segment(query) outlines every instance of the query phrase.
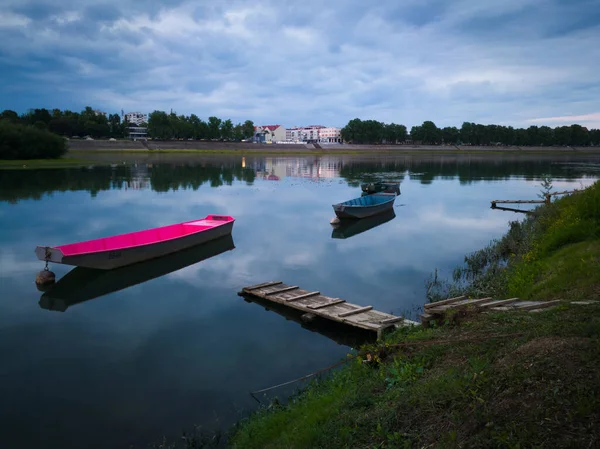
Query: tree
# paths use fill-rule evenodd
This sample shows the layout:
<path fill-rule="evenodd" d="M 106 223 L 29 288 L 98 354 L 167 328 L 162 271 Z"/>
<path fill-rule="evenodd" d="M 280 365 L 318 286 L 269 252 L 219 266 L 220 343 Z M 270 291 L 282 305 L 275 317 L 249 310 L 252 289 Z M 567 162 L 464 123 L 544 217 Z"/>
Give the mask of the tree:
<path fill-rule="evenodd" d="M 459 142 L 460 138 L 460 131 L 455 127 L 446 127 L 441 130 L 441 134 L 443 142 L 443 143 L 448 144 L 456 144 Z"/>
<path fill-rule="evenodd" d="M 12 123 L 18 123 L 20 120 L 18 115 L 15 111 L 11 110 L 4 110 L 0 115 L 0 120 L 3 120 L 8 121 Z"/>
<path fill-rule="evenodd" d="M 246 120 L 243 125 L 242 128 L 242 133 L 244 138 L 249 138 L 253 136 L 254 134 L 254 125 L 253 121 L 250 120 Z"/>
<path fill-rule="evenodd" d="M 422 139 L 421 139 L 424 143 L 433 144 L 437 144 L 441 142 L 441 133 L 435 124 L 431 121 L 425 121 L 421 126 Z"/>
<path fill-rule="evenodd" d="M 228 119 L 224 121 L 223 121 L 220 128 L 220 132 L 221 138 L 228 140 L 231 140 L 233 137 L 233 125 L 232 120 Z"/>
<path fill-rule="evenodd" d="M 208 124 L 209 136 L 207 136 L 211 139 L 218 139 L 220 136 L 220 131 L 221 119 L 214 116 L 212 116 L 208 118 Z"/>

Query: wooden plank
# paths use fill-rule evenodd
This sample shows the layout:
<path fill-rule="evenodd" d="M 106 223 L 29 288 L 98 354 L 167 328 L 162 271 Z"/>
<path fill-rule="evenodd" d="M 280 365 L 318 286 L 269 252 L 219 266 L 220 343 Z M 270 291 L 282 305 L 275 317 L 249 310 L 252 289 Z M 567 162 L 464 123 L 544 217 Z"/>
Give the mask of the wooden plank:
<path fill-rule="evenodd" d="M 515 310 L 525 310 L 542 309 L 551 307 L 555 305 L 557 305 L 562 301 L 558 300 L 555 300 L 551 301 L 546 301 L 536 304 L 529 304 L 524 306 L 520 306 L 516 305 L 514 307 Z"/>
<path fill-rule="evenodd" d="M 304 294 L 290 298 L 286 299 L 287 302 L 295 301 L 299 300 L 304 299 L 315 296 L 320 295 L 320 292 L 318 291 L 314 291 L 316 292 L 312 292 Z"/>
<path fill-rule="evenodd" d="M 327 303 L 321 304 L 312 305 L 308 305 L 307 308 L 314 310 L 320 309 L 332 306 L 338 304 L 345 303 L 346 301 L 342 299 L 337 299 L 335 300 Z"/>
<path fill-rule="evenodd" d="M 363 307 L 346 312 L 337 315 L 341 318 L 346 317 L 347 317 L 352 315 L 361 313 L 366 312 L 372 309 L 374 307 L 372 306 L 365 306 L 367 307 Z"/>
<path fill-rule="evenodd" d="M 519 300 L 519 298 L 512 298 L 510 299 L 493 301 L 488 303 L 477 306 L 481 309 L 484 309 L 493 307 L 506 305 L 511 304 Z"/>
<path fill-rule="evenodd" d="M 452 304 L 444 306 L 437 308 L 431 308 L 426 311 L 429 313 L 440 313 L 451 310 L 461 310 L 469 307 L 470 306 L 477 305 L 486 302 L 488 302 L 494 298 L 488 297 L 489 298 L 484 298 L 466 301 L 462 302 L 458 304 Z"/>
<path fill-rule="evenodd" d="M 490 202 L 493 204 L 532 204 L 545 203 L 545 201 L 543 200 L 495 200 Z"/>
<path fill-rule="evenodd" d="M 287 287 L 271 291 L 265 293 L 265 296 L 281 293 L 298 289 L 300 288 L 297 286 L 290 286 L 292 287 Z"/>
<path fill-rule="evenodd" d="M 274 282 L 269 282 L 255 285 L 247 287 L 244 287 L 243 290 L 248 291 L 256 290 L 256 289 L 278 285 L 284 283 L 281 281 L 272 281 Z"/>
<path fill-rule="evenodd" d="M 452 298 L 431 303 L 427 303 L 423 305 L 425 309 L 453 303 L 461 300 L 466 299 L 466 296 L 460 296 Z"/>
<path fill-rule="evenodd" d="M 399 321 L 404 321 L 404 317 L 392 317 L 394 318 L 389 318 L 379 321 L 380 325 L 381 323 L 382 325 L 395 323 Z"/>

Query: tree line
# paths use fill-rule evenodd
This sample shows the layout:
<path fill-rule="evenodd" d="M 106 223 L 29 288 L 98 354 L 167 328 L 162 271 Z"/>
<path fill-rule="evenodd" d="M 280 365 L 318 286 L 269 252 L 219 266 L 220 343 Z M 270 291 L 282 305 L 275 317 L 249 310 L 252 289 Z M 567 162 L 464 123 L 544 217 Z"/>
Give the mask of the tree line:
<path fill-rule="evenodd" d="M 223 120 L 214 116 L 208 117 L 207 121 L 200 119 L 197 115 L 193 114 L 188 116 L 156 110 L 149 114 L 147 127 L 149 137 L 156 139 L 198 139 L 221 140 L 240 140 L 252 137 L 254 133 L 254 124 L 252 120 L 247 120 L 243 123 L 238 123 L 234 125 L 230 119 Z"/>
<path fill-rule="evenodd" d="M 32 126 L 40 130 L 45 130 L 61 136 L 70 137 L 80 137 L 89 136 L 95 138 L 121 138 L 127 136 L 126 123 L 121 121 L 119 114 L 109 114 L 108 116 L 94 111 L 91 107 L 87 106 L 80 112 L 75 112 L 67 110 L 54 109 L 50 110 L 43 108 L 30 109 L 25 113 L 19 116 L 15 111 L 9 110 L 4 110 L 0 115 L 0 120 L 12 123 Z"/>
<path fill-rule="evenodd" d="M 415 144 L 488 145 L 547 146 L 600 146 L 600 130 L 587 128 L 577 124 L 552 128 L 548 126 L 531 126 L 527 128 L 514 128 L 510 126 L 494 125 L 483 125 L 465 121 L 460 128 L 454 127 L 438 128 L 433 121 L 426 121 L 421 125 L 413 126 L 408 133 L 406 126 L 392 123 L 388 124 L 373 120 L 361 120 L 357 118 L 349 121 L 341 131 L 342 138 L 349 143 L 364 144 L 389 144 L 404 143 L 410 140 Z"/>
<path fill-rule="evenodd" d="M 139 125 L 128 123 L 126 115 L 122 120 L 119 114 L 105 114 L 97 112 L 91 106 L 87 106 L 80 112 L 56 109 L 49 110 L 44 108 L 32 109 L 21 115 L 11 110 L 4 110 L 0 115 L 0 121 L 30 126 L 69 138 L 75 137 L 110 138 L 126 138 L 129 134 L 129 127 Z M 156 110 L 148 115 L 148 123 L 143 123 L 138 126 L 147 127 L 148 137 L 155 139 L 200 139 L 223 140 L 240 140 L 252 137 L 254 133 L 254 123 L 250 120 L 235 124 L 229 119 L 224 120 L 220 118 L 212 116 L 205 121 L 194 114 L 188 116 Z"/>

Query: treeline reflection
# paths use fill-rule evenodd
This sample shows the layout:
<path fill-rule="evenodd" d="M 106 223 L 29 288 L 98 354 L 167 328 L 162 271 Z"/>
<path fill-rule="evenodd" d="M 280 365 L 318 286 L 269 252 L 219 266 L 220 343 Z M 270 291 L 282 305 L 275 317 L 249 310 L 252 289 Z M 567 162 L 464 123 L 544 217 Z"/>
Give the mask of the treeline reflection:
<path fill-rule="evenodd" d="M 500 181 L 515 177 L 533 180 L 546 175 L 568 179 L 600 174 L 600 157 L 581 158 L 527 159 L 518 157 L 478 158 L 440 156 L 429 159 L 409 157 L 366 161 L 352 158 L 326 156 L 313 158 L 295 158 L 291 163 L 290 158 L 259 158 L 247 164 L 234 159 L 217 160 L 196 165 L 192 163 L 178 164 L 137 164 L 58 169 L 28 170 L 0 170 L 0 201 L 12 203 L 28 199 L 39 200 L 53 192 L 86 191 L 94 198 L 99 192 L 115 189 L 149 189 L 159 192 L 182 189 L 196 190 L 205 185 L 216 187 L 242 182 L 251 186 L 264 171 L 280 172 L 276 179 L 301 176 L 305 178 L 342 178 L 353 188 L 362 183 L 384 178 L 402 181 L 407 175 L 423 184 L 429 184 L 438 179 L 458 179 L 462 185 L 484 181 Z M 302 170 L 290 170 L 290 163 L 302 166 Z"/>

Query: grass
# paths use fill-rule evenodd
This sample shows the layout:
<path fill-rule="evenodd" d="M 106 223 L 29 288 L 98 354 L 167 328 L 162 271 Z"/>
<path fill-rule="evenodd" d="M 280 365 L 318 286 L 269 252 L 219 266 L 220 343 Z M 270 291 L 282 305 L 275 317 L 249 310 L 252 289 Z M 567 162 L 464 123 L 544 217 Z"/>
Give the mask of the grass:
<path fill-rule="evenodd" d="M 95 163 L 89 160 L 78 158 L 59 158 L 55 159 L 41 159 L 19 160 L 0 160 L 0 169 L 22 170 L 31 169 L 54 168 L 68 168 L 82 166 L 87 166 Z"/>
<path fill-rule="evenodd" d="M 228 444 L 234 448 L 449 448 L 467 447 L 490 448 L 541 448 L 598 447 L 600 443 L 600 372 L 597 368 L 600 358 L 600 271 L 597 266 L 600 250 L 600 183 L 584 191 L 540 208 L 541 215 L 514 226 L 492 249 L 507 259 L 500 273 L 502 281 L 495 284 L 481 282 L 479 288 L 492 284 L 505 297 L 514 296 L 535 300 L 563 299 L 560 306 L 538 312 L 495 312 L 475 315 L 458 325 L 445 325 L 428 329 L 418 327 L 400 330 L 376 344 L 361 348 L 359 357 L 326 380 L 316 381 L 286 407 L 263 408 L 233 428 Z M 472 282 L 490 273 L 481 267 L 479 273 L 470 278 Z M 599 300 L 589 305 L 571 304 L 575 300 Z M 489 268 L 493 258 L 487 257 L 485 265 Z"/>

